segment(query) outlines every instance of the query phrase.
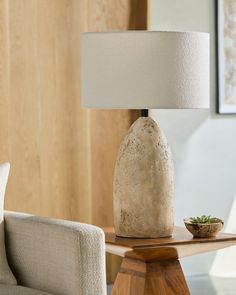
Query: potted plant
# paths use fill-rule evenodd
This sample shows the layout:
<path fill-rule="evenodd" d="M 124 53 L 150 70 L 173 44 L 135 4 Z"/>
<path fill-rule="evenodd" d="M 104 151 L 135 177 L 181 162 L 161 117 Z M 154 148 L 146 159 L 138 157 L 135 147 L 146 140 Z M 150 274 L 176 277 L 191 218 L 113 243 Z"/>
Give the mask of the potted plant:
<path fill-rule="evenodd" d="M 184 221 L 186 228 L 191 232 L 195 239 L 196 238 L 203 238 L 216 237 L 216 236 L 223 227 L 224 223 L 221 219 L 214 217 L 203 215 L 202 216 L 186 218 Z"/>

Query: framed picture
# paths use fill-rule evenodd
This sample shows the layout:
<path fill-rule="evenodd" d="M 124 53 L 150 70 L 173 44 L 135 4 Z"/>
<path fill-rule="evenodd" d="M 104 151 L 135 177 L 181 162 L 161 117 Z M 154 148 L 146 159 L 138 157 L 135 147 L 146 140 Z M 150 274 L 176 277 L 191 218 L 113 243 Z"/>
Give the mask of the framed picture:
<path fill-rule="evenodd" d="M 236 114 L 236 0 L 217 0 L 217 40 L 218 62 L 218 112 L 221 114 Z"/>

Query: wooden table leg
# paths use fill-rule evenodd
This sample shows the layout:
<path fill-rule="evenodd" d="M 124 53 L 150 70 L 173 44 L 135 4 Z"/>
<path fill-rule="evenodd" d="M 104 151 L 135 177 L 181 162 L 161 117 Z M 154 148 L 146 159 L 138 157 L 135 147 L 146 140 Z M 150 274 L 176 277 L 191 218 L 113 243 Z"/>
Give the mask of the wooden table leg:
<path fill-rule="evenodd" d="M 121 268 L 116 278 L 114 286 L 112 290 L 112 295 L 190 295 L 190 294 L 182 269 L 179 260 L 167 260 L 155 262 L 145 262 L 133 259 L 128 258 L 124 258 L 122 262 Z"/>

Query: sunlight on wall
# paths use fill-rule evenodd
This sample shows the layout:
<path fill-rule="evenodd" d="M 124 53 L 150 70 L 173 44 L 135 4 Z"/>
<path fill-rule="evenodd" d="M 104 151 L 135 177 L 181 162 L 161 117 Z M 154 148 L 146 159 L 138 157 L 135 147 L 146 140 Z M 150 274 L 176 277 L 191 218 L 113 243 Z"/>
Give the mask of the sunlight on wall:
<path fill-rule="evenodd" d="M 212 264 L 212 266 L 210 272 L 211 275 L 225 277 L 236 277 L 236 247 L 231 247 L 218 251 Z M 224 230 L 225 232 L 234 233 L 236 234 L 236 194 L 231 208 L 231 209 L 227 223 L 225 226 Z"/>

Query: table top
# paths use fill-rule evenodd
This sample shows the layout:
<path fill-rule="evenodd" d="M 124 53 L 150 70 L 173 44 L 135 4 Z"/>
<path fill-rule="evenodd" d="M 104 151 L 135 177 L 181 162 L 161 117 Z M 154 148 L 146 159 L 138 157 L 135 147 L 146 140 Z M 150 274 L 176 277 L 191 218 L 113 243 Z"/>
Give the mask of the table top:
<path fill-rule="evenodd" d="M 169 246 L 189 244 L 209 243 L 209 242 L 213 243 L 217 242 L 232 241 L 236 241 L 236 234 L 230 234 L 220 233 L 217 237 L 213 238 L 195 238 L 188 232 L 186 228 L 180 227 L 175 227 L 172 237 L 163 238 L 149 239 L 142 239 L 117 237 L 115 234 L 114 228 L 110 227 L 103 229 L 105 233 L 105 239 L 106 243 L 121 246 L 127 247 L 135 249 L 139 248 L 143 248 L 159 246 Z"/>
<path fill-rule="evenodd" d="M 104 228 L 106 245 L 106 252 L 123 257 L 140 259 L 146 261 L 176 259 L 182 258 L 188 256 L 209 252 L 236 245 L 236 235 L 232 234 L 220 233 L 216 238 L 193 238 L 186 228 L 179 227 L 175 227 L 172 237 L 152 239 L 126 238 L 118 237 L 115 235 L 114 228 L 109 228 Z"/>

